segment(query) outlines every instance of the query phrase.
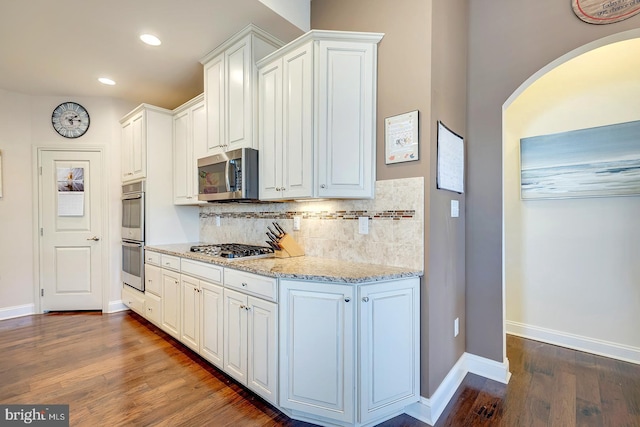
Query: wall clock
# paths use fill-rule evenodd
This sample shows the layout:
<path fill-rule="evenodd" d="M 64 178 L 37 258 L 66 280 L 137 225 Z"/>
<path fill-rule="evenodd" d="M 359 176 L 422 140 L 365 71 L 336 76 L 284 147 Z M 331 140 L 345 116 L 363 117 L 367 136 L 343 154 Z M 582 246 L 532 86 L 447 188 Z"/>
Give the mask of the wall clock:
<path fill-rule="evenodd" d="M 89 127 L 90 123 L 90 118 L 86 109 L 80 104 L 73 102 L 66 102 L 57 106 L 53 111 L 51 121 L 52 119 L 52 124 L 57 133 L 66 138 L 77 138 L 85 134 Z"/>

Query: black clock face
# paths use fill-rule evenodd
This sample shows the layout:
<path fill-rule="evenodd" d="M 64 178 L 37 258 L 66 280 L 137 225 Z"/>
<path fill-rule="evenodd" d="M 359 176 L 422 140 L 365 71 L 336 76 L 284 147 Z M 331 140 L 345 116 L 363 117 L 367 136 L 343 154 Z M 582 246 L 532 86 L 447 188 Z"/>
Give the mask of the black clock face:
<path fill-rule="evenodd" d="M 52 113 L 52 124 L 55 130 L 62 136 L 68 138 L 77 138 L 83 135 L 88 130 L 90 122 L 90 118 L 86 109 L 82 106 L 74 102 L 66 102 L 57 106 Z"/>

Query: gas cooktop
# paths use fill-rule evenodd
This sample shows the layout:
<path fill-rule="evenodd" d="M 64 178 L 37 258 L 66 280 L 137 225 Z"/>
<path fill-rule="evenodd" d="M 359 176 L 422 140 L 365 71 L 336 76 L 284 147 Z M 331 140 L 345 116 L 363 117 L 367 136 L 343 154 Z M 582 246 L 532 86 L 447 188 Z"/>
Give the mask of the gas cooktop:
<path fill-rule="evenodd" d="M 195 245 L 190 248 L 190 252 L 200 253 L 204 255 L 215 256 L 230 259 L 246 259 L 261 258 L 273 256 L 274 252 L 273 248 L 260 246 L 235 243 L 228 243 L 224 244 L 217 244 Z"/>

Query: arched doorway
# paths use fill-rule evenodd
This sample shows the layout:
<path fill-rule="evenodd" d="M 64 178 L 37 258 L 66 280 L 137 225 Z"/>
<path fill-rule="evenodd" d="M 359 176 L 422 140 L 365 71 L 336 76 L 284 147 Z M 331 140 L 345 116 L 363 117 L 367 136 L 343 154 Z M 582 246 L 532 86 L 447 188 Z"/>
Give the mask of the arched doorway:
<path fill-rule="evenodd" d="M 640 339 L 634 326 L 640 323 L 640 315 L 637 308 L 640 303 L 640 267 L 636 267 L 640 258 L 640 223 L 636 220 L 640 208 L 640 196 L 561 200 L 522 201 L 519 196 L 519 138 L 640 120 L 640 78 L 636 75 L 640 65 L 640 30 L 632 30 L 595 41 L 565 55 L 543 68 L 519 87 L 503 106 L 503 290 L 505 298 L 504 330 L 509 333 L 634 362 L 640 364 Z"/>

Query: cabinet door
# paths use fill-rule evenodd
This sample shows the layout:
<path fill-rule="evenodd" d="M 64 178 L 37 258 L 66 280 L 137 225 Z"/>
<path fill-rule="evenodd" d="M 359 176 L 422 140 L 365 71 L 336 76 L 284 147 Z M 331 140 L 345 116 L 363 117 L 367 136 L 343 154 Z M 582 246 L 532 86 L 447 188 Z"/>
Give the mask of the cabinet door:
<path fill-rule="evenodd" d="M 278 364 L 277 333 L 278 316 L 276 304 L 253 297 L 248 297 L 248 369 L 247 386 L 266 400 L 277 406 L 277 368 Z"/>
<path fill-rule="evenodd" d="M 375 46 L 371 44 L 354 43 L 323 40 L 319 42 L 317 115 L 318 157 L 316 164 L 318 171 L 318 197 L 372 198 L 374 186 L 375 158 Z"/>
<path fill-rule="evenodd" d="M 131 174 L 128 179 L 141 179 L 146 177 L 146 140 L 145 117 L 144 111 L 132 118 L 131 166 Z"/>
<path fill-rule="evenodd" d="M 224 151 L 224 123 L 225 119 L 224 104 L 224 55 L 220 55 L 206 64 L 204 69 L 205 81 L 205 98 L 207 122 L 207 155 L 215 154 Z"/>
<path fill-rule="evenodd" d="M 180 277 L 179 273 L 163 269 L 162 270 L 162 329 L 169 334 L 180 340 L 180 300 L 181 296 Z"/>
<path fill-rule="evenodd" d="M 122 124 L 121 133 L 121 142 L 122 146 L 121 159 L 121 180 L 124 182 L 130 180 L 131 178 L 133 166 L 132 165 L 133 139 L 133 130 L 132 121 L 129 120 Z"/>
<path fill-rule="evenodd" d="M 360 352 L 360 417 L 359 421 L 364 423 L 380 417 L 386 413 L 396 412 L 419 399 L 419 278 L 362 286 L 359 291 Z"/>
<path fill-rule="evenodd" d="M 225 119 L 225 135 L 226 151 L 244 147 L 253 147 L 252 129 L 253 123 L 253 95 L 251 84 L 253 70 L 251 50 L 252 35 L 248 35 L 224 52 L 225 69 L 225 108 L 226 112 Z"/>
<path fill-rule="evenodd" d="M 224 311 L 223 288 L 220 286 L 205 282 L 201 282 L 201 300 L 202 304 L 201 317 L 201 327 L 200 354 L 206 359 L 220 369 L 224 369 L 223 360 L 223 354 L 224 319 L 223 315 Z"/>
<path fill-rule="evenodd" d="M 194 169 L 188 165 L 192 162 L 192 145 L 190 141 L 190 113 L 188 109 L 177 114 L 173 118 L 173 154 L 174 204 L 180 204 L 187 203 L 191 195 L 192 178 L 189 173 Z"/>
<path fill-rule="evenodd" d="M 193 278 L 185 275 L 181 275 L 181 327 L 180 329 L 181 333 L 180 340 L 194 351 L 199 352 L 200 330 L 200 289 L 199 280 Z"/>
<path fill-rule="evenodd" d="M 225 288 L 223 291 L 224 299 L 224 371 L 242 384 L 247 385 L 247 308 L 247 296 L 240 293 Z"/>
<path fill-rule="evenodd" d="M 280 284 L 280 342 L 280 406 L 345 422 L 354 422 L 354 323 L 355 303 L 351 286 L 282 280 Z"/>
<path fill-rule="evenodd" d="M 191 128 L 192 148 L 191 153 L 192 157 L 187 167 L 187 174 L 190 178 L 189 190 L 194 202 L 198 200 L 198 180 L 197 159 L 207 156 L 207 119 L 205 103 L 201 102 L 192 107 L 191 112 Z"/>
<path fill-rule="evenodd" d="M 148 264 L 145 264 L 145 292 L 154 294 L 159 297 L 163 296 L 162 295 L 162 273 L 160 268 L 156 266 Z"/>
<path fill-rule="evenodd" d="M 311 42 L 286 55 L 283 59 L 283 82 L 284 93 L 282 145 L 283 164 L 282 198 L 287 199 L 312 197 L 313 169 L 313 75 L 313 46 Z"/>
<path fill-rule="evenodd" d="M 259 69 L 259 78 L 258 136 L 259 140 L 259 181 L 260 185 L 259 196 L 261 200 L 276 200 L 281 198 L 281 190 L 283 179 L 283 149 L 282 132 L 283 128 L 282 117 L 283 106 L 282 87 L 282 58 Z"/>

